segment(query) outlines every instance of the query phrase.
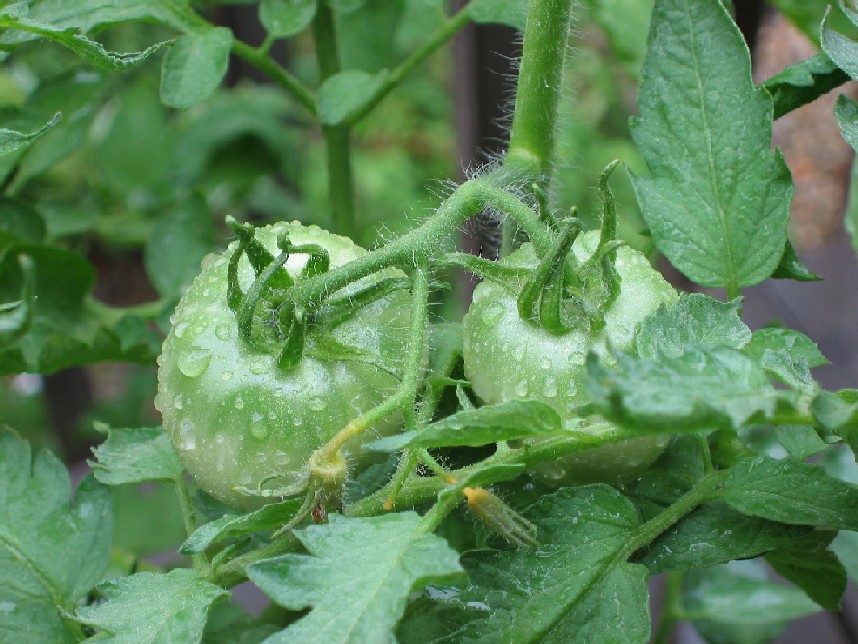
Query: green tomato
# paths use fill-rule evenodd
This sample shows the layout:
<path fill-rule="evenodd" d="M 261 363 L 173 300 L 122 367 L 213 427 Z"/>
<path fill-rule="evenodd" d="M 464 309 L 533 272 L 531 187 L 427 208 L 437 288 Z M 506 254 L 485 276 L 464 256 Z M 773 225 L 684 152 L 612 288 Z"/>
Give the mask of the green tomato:
<path fill-rule="evenodd" d="M 313 352 L 314 328 L 308 330 L 306 350 L 297 367 L 287 372 L 276 368 L 280 343 L 263 315 L 255 323 L 252 346 L 239 338 L 235 313 L 227 306 L 227 275 L 229 258 L 236 249 L 235 242 L 221 255 L 209 255 L 203 262 L 202 271 L 179 302 L 159 360 L 157 406 L 180 459 L 202 489 L 222 501 L 239 508 L 257 507 L 265 500 L 238 489 L 299 487 L 306 478 L 308 458 L 351 420 L 383 401 L 397 388 L 398 378 L 375 364 L 327 358 Z M 409 319 L 408 296 L 401 289 L 364 307 L 328 332 L 336 342 L 371 354 L 377 362 L 395 369 L 401 365 Z M 275 256 L 277 235 L 287 232 L 293 244 L 317 244 L 328 251 L 331 268 L 343 264 L 367 252 L 346 238 L 296 223 L 281 223 L 257 229 L 255 235 Z M 369 462 L 361 443 L 399 429 L 395 418 L 372 428 L 364 437 L 352 439 L 343 450 L 351 472 Z M 400 272 L 390 269 L 356 282 L 339 292 L 344 295 Z M 245 255 L 239 263 L 239 281 L 245 293 L 254 279 L 254 272 Z M 285 267 L 296 280 L 309 256 L 297 253 L 289 258 Z"/>
<path fill-rule="evenodd" d="M 660 306 L 675 301 L 676 292 L 639 252 L 622 246 L 617 253 L 616 268 L 621 280 L 621 291 L 605 314 L 603 330 L 593 333 L 586 329 L 574 329 L 563 335 L 554 335 L 521 318 L 517 306 L 517 296 L 506 287 L 490 281 L 484 281 L 476 287 L 470 308 L 464 319 L 464 354 L 465 374 L 478 397 L 486 403 L 493 404 L 518 399 L 536 399 L 551 405 L 560 415 L 568 430 L 598 432 L 607 428 L 604 423 L 585 426 L 575 416 L 575 409 L 590 400 L 583 384 L 586 369 L 586 356 L 591 351 L 610 361 L 609 345 L 617 349 L 631 349 L 640 322 Z M 635 477 L 658 457 L 667 442 L 667 438 L 647 436 L 589 450 L 540 467 L 536 473 L 548 480 L 564 485 L 598 481 L 618 483 Z M 595 252 L 599 239 L 598 230 L 581 235 L 575 242 L 571 251 L 582 264 Z M 539 262 L 531 244 L 525 244 L 501 262 L 512 267 L 535 268 Z"/>

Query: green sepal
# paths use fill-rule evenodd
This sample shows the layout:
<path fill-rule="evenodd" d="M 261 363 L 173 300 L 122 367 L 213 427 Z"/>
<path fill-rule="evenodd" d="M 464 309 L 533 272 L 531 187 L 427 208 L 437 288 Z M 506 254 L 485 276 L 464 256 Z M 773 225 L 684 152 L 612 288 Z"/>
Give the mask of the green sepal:
<path fill-rule="evenodd" d="M 572 217 L 563 222 L 563 227 L 553 246 L 541 261 L 530 280 L 524 286 L 518 300 L 519 315 L 524 319 L 537 323 L 551 333 L 560 334 L 564 333 L 569 329 L 553 313 L 555 309 L 553 301 L 545 305 L 545 311 L 549 316 L 548 325 L 535 313 L 535 307 L 539 302 L 541 315 L 543 306 L 540 300 L 547 295 L 551 298 L 559 297 L 556 284 L 552 285 L 552 281 L 559 280 L 561 284 L 560 292 L 562 296 L 562 286 L 566 276 L 566 268 L 570 250 L 581 229 L 580 220 L 575 217 L 575 209 L 572 210 Z"/>
<path fill-rule="evenodd" d="M 303 269 L 301 275 L 302 279 L 310 278 L 319 275 L 328 271 L 330 266 L 330 258 L 327 250 L 316 244 L 301 244 L 303 245 L 290 246 L 289 251 L 293 254 L 305 254 L 309 255 L 307 263 Z"/>
<path fill-rule="evenodd" d="M 452 252 L 445 255 L 436 263 L 441 266 L 456 266 L 478 276 L 484 280 L 488 280 L 511 289 L 514 283 L 521 281 L 534 273 L 531 269 L 509 266 L 468 253 L 460 252 Z"/>
<path fill-rule="evenodd" d="M 242 299 L 237 315 L 237 320 L 240 336 L 247 342 L 251 342 L 252 334 L 252 325 L 254 312 L 266 289 L 270 287 L 273 280 L 290 256 L 289 252 L 285 250 L 259 274 L 249 290 Z M 290 287 L 292 281 L 285 269 L 282 274 L 288 278 Z M 285 286 L 285 281 L 281 277 L 281 281 Z"/>
<path fill-rule="evenodd" d="M 404 277 L 389 277 L 374 282 L 370 285 L 356 292 L 330 298 L 325 303 L 323 308 L 314 314 L 313 323 L 327 329 L 331 329 L 351 318 L 357 311 L 373 302 L 386 296 L 395 291 L 410 288 L 411 281 Z"/>
<path fill-rule="evenodd" d="M 536 201 L 537 211 L 540 219 L 545 223 L 553 230 L 558 231 L 560 227 L 558 221 L 554 216 L 550 209 L 548 196 L 544 189 L 536 183 L 531 183 L 531 189 Z"/>
<path fill-rule="evenodd" d="M 278 369 L 285 371 L 290 371 L 298 365 L 302 357 L 303 353 L 306 329 L 306 324 L 302 315 L 294 311 L 288 331 L 285 344 L 278 358 Z"/>

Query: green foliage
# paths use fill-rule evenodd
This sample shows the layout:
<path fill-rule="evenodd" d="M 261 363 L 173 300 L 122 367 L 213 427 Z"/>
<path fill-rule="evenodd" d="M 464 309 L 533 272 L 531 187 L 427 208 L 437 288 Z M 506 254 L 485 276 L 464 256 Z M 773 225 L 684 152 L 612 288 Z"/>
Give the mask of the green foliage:
<path fill-rule="evenodd" d="M 629 642 L 666 641 L 677 621 L 688 621 L 710 642 L 765 642 L 777 636 L 791 619 L 838 608 L 848 579 L 858 579 L 858 389 L 824 391 L 810 371 L 829 362 L 811 338 L 793 329 L 745 325 L 740 290 L 769 278 L 815 281 L 786 236 L 792 181 L 779 153 L 771 151 L 772 122 L 858 75 L 857 13 L 848 2 L 828 13 L 820 2 L 774 2 L 824 50 L 754 86 L 749 54 L 725 3 L 708 0 L 502 0 L 472 0 L 455 16 L 441 0 L 31 0 L 0 5 L 0 374 L 19 374 L 0 388 L 1 417 L 44 444 L 48 419 L 38 374 L 111 360 L 138 363 L 122 393 L 89 409 L 77 425 L 109 427 L 75 492 L 62 463 L 3 428 L 0 439 L 0 640 L 157 642 L 400 641 Z M 455 172 L 449 40 L 469 22 L 505 24 L 526 33 L 510 148 L 460 186 L 424 189 Z M 502 263 L 454 251 L 458 231 L 480 212 L 504 220 Z M 661 253 L 696 284 L 726 288 L 726 297 L 676 293 L 640 254 L 623 246 Z M 455 265 L 486 277 L 463 327 L 457 296 L 445 294 Z M 261 44 L 224 25 L 221 5 L 245 5 L 266 31 Z M 248 580 L 272 601 L 257 618 L 224 598 Z M 833 113 L 846 140 L 858 149 L 858 106 L 841 96 Z M 651 630 L 647 578 L 666 572 L 664 615 Z M 165 432 L 151 412 L 155 355 L 171 324 L 167 349 L 159 359 Z M 308 225 L 338 226 L 371 252 Z M 159 568 L 147 556 L 167 549 L 184 555 Z M 477 373 L 476 345 L 499 360 Z M 384 392 L 371 399 L 365 386 L 384 381 Z M 263 230 L 246 224 L 300 219 Z M 112 264 L 129 273 L 111 285 Z M 631 170 L 609 177 L 620 157 Z M 484 306 L 485 325 L 472 324 Z"/>
<path fill-rule="evenodd" d="M 112 526 L 111 500 L 109 491 L 90 477 L 82 481 L 70 505 L 71 488 L 68 475 L 62 463 L 49 452 L 42 452 L 32 459 L 29 445 L 7 428 L 0 428 L 0 604 L 4 616 L 0 624 L 2 639 L 10 641 L 36 638 L 44 641 L 65 642 L 79 641 L 81 632 L 72 618 L 76 605 L 93 587 L 107 567 L 110 550 Z"/>
<path fill-rule="evenodd" d="M 638 98 L 639 116 L 632 121 L 632 133 L 653 177 L 635 179 L 635 186 L 645 219 L 658 247 L 677 268 L 701 285 L 725 287 L 731 295 L 737 295 L 739 288 L 755 284 L 772 275 L 786 242 L 786 226 L 793 189 L 782 156 L 771 153 L 771 101 L 766 92 L 754 87 L 750 80 L 750 57 L 740 33 L 719 2 L 691 3 L 667 0 L 656 2 L 647 57 L 643 67 Z M 709 51 L 720 51 L 723 56 L 715 58 L 705 54 Z M 683 67 L 672 65 L 673 60 L 688 61 Z"/>
<path fill-rule="evenodd" d="M 404 611 L 408 594 L 427 585 L 448 582 L 462 571 L 457 554 L 441 538 L 424 532 L 419 515 L 404 512 L 380 517 L 350 519 L 332 514 L 329 525 L 310 527 L 296 534 L 311 556 L 292 554 L 256 563 L 248 570 L 249 578 L 278 604 L 292 610 L 312 607 L 310 613 L 274 637 L 271 641 L 311 642 L 323 639 L 333 642 L 361 642 L 385 640 Z M 355 593 L 342 591 L 352 585 L 361 590 Z"/>
<path fill-rule="evenodd" d="M 164 574 L 141 572 L 127 577 L 103 582 L 97 588 L 107 601 L 100 605 L 81 608 L 78 612 L 78 617 L 82 623 L 98 627 L 101 631 L 112 635 L 113 641 L 129 643 L 143 641 L 161 642 L 178 641 L 196 643 L 201 641 L 208 611 L 212 604 L 226 597 L 228 593 L 221 588 L 204 580 L 192 570 L 177 569 Z"/>

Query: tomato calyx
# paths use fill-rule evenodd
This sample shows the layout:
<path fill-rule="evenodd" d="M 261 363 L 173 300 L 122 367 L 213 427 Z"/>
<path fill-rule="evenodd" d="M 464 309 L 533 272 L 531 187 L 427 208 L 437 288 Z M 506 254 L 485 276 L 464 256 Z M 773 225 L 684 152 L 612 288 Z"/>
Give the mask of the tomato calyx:
<path fill-rule="evenodd" d="M 563 335 L 577 329 L 595 332 L 604 327 L 605 313 L 620 293 L 620 279 L 616 267 L 617 249 L 625 243 L 617 239 L 617 219 L 615 203 L 607 182 L 619 162 L 615 160 L 603 170 L 599 180 L 599 187 L 603 200 L 603 213 L 598 246 L 592 256 L 579 266 L 570 250 L 582 229 L 576 209 L 572 209 L 570 217 L 558 222 L 549 213 L 544 193 L 538 187 L 535 192 L 540 217 L 558 232 L 554 241 L 522 288 L 517 303 L 520 317 L 555 335 Z"/>
<path fill-rule="evenodd" d="M 264 348 L 273 339 L 280 347 L 277 362 L 278 368 L 285 371 L 292 370 L 299 364 L 304 351 L 307 320 L 306 311 L 298 308 L 288 297 L 288 292 L 295 282 L 284 267 L 291 255 L 306 254 L 308 258 L 298 280 L 308 279 L 328 271 L 330 264 L 329 252 L 317 244 L 292 244 L 287 233 L 277 237 L 277 247 L 280 252 L 276 257 L 256 238 L 252 225 L 237 222 L 233 217 L 227 217 L 227 223 L 238 237 L 238 245 L 230 259 L 228 269 L 227 301 L 230 309 L 235 313 L 240 337 L 245 343 L 256 348 Z M 237 274 L 241 256 L 246 256 L 254 271 L 256 278 L 247 291 L 242 292 Z"/>

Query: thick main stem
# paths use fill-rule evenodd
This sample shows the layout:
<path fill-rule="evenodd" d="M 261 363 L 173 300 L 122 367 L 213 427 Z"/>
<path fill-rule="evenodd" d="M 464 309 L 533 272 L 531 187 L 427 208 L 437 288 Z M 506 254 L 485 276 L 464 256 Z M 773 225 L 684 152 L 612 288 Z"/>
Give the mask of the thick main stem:
<path fill-rule="evenodd" d="M 328 174 L 328 191 L 332 216 L 333 231 L 344 236 L 355 238 L 358 231 L 354 200 L 354 185 L 351 162 L 351 131 L 348 125 L 322 126 L 322 132 L 326 147 Z M 322 84 L 327 79 L 340 71 L 340 64 L 335 32 L 333 13 L 325 3 L 320 3 L 313 24 L 317 60 Z"/>
<path fill-rule="evenodd" d="M 571 0 L 530 0 L 527 19 L 509 149 L 504 167 L 517 175 L 535 180 L 545 189 L 548 183 L 554 146 L 554 134 L 562 86 L 564 62 L 567 48 L 570 19 Z"/>

